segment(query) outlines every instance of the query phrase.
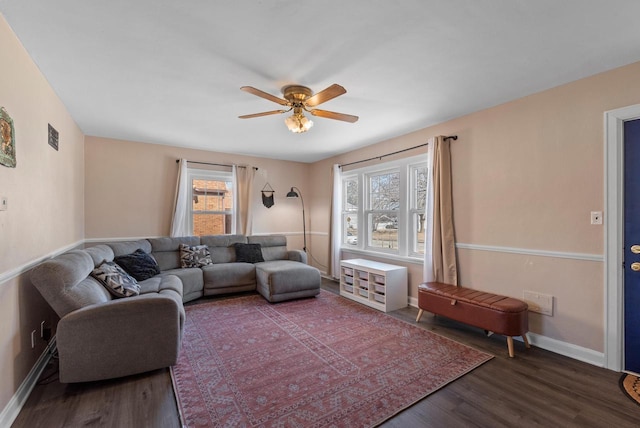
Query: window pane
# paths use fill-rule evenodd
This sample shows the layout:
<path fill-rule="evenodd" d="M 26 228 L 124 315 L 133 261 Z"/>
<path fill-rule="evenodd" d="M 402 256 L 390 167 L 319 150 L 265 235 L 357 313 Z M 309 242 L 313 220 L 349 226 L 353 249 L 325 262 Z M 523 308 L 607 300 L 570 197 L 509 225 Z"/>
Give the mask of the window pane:
<path fill-rule="evenodd" d="M 357 218 L 357 214 L 353 213 L 350 213 L 343 216 L 343 229 L 345 232 L 345 236 L 343 236 L 343 242 L 347 245 L 353 246 L 357 246 L 358 240 Z"/>
<path fill-rule="evenodd" d="M 357 211 L 359 205 L 358 194 L 359 196 L 358 188 L 358 184 L 357 180 L 348 180 L 344 182 L 344 192 L 343 211 Z"/>
<path fill-rule="evenodd" d="M 398 250 L 398 216 L 395 214 L 369 214 L 368 222 L 370 226 L 369 245 L 371 247 L 390 249 Z"/>
<path fill-rule="evenodd" d="M 231 189 L 231 182 L 216 180 L 193 179 L 192 183 L 193 189 L 193 211 L 231 211 L 233 200 Z"/>
<path fill-rule="evenodd" d="M 413 231 L 414 235 L 413 240 L 413 252 L 416 253 L 424 254 L 425 248 L 425 215 L 422 213 L 413 213 Z"/>
<path fill-rule="evenodd" d="M 231 215 L 225 214 L 193 214 L 193 234 L 198 236 L 220 234 L 227 234 L 231 233 Z"/>
<path fill-rule="evenodd" d="M 413 180 L 412 184 L 414 191 L 414 208 L 420 210 L 424 210 L 426 206 L 427 178 L 428 180 L 427 169 L 425 166 L 420 168 L 414 168 L 412 176 Z"/>
<path fill-rule="evenodd" d="M 370 210 L 398 210 L 400 202 L 400 179 L 398 171 L 384 174 L 370 176 L 369 181 L 370 186 L 369 190 L 370 202 Z"/>

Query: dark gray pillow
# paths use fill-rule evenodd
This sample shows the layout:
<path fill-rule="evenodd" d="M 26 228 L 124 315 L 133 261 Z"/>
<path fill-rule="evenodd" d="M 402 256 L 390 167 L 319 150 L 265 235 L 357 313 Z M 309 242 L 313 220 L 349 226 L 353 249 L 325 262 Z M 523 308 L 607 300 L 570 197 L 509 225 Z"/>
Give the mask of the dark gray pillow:
<path fill-rule="evenodd" d="M 160 274 L 160 269 L 155 259 L 140 248 L 133 253 L 121 256 L 115 257 L 114 261 L 130 275 L 138 281 L 143 281 L 156 275 Z"/>
<path fill-rule="evenodd" d="M 256 263 L 265 261 L 262 254 L 261 245 L 259 244 L 252 244 L 237 243 L 233 244 L 235 249 L 236 257 L 236 262 Z"/>
<path fill-rule="evenodd" d="M 107 261 L 102 261 L 104 262 L 93 270 L 90 275 L 107 288 L 108 291 L 116 297 L 127 297 L 139 295 L 140 287 L 135 279 L 130 276 L 119 266 L 115 262 Z"/>

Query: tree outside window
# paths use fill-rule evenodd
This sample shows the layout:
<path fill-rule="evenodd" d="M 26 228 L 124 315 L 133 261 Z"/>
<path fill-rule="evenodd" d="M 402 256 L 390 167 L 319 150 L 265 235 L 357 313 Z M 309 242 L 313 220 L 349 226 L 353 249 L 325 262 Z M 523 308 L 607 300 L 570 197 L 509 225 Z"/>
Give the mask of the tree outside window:
<path fill-rule="evenodd" d="M 369 212 L 367 217 L 368 221 L 369 239 L 369 246 L 377 248 L 382 248 L 398 250 L 398 212 L 400 205 L 400 175 L 399 171 L 394 171 L 386 173 L 370 175 L 368 180 L 369 186 Z"/>
<path fill-rule="evenodd" d="M 353 170 L 343 174 L 343 195 L 342 208 L 343 238 L 342 245 L 363 251 L 384 252 L 406 257 L 419 258 L 425 253 L 426 219 L 425 215 L 428 178 L 428 161 L 422 155 Z"/>

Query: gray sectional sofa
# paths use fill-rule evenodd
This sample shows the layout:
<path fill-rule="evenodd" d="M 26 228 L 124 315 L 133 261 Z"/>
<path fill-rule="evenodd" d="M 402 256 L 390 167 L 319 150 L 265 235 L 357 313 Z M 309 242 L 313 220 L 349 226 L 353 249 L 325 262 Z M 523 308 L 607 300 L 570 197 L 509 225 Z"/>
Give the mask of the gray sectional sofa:
<path fill-rule="evenodd" d="M 185 315 L 183 304 L 202 297 L 255 290 L 271 303 L 317 295 L 320 290 L 320 274 L 317 269 L 306 264 L 306 253 L 299 250 L 287 250 L 285 236 L 214 235 L 201 237 L 153 238 L 121 242 L 110 242 L 79 250 L 73 250 L 41 263 L 32 272 L 30 280 L 60 317 L 57 328 L 56 343 L 59 355 L 59 378 L 62 383 L 93 381 L 130 375 L 173 365 L 177 361 Z M 107 289 L 89 274 L 104 261 L 112 262 L 118 256 L 134 253 L 137 249 L 152 255 L 160 269 L 160 274 L 138 282 L 139 295 L 116 299 Z M 200 267 L 180 268 L 180 243 L 190 246 L 207 245 L 213 263 Z M 263 261 L 255 263 L 237 262 L 235 244 L 260 244 Z"/>

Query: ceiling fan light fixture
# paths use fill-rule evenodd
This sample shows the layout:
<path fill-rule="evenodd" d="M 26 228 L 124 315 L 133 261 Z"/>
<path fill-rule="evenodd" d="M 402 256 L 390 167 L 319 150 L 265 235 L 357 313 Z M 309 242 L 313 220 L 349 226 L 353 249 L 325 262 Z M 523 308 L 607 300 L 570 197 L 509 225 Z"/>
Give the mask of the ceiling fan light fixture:
<path fill-rule="evenodd" d="M 291 132 L 296 133 L 300 133 L 307 132 L 313 125 L 313 121 L 312 121 L 305 117 L 303 113 L 295 113 L 285 119 L 285 123 L 287 127 Z"/>

